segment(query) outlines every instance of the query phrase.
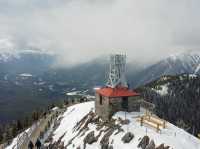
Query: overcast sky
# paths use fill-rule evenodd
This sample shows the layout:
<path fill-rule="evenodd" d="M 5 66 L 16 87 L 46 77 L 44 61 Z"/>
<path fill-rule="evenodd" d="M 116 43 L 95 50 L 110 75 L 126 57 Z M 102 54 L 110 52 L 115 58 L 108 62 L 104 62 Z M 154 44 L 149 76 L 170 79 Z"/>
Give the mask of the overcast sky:
<path fill-rule="evenodd" d="M 15 47 L 19 49 L 30 46 L 53 51 L 60 56 L 60 62 L 65 64 L 66 62 L 71 63 L 83 62 L 102 55 L 119 52 L 127 53 L 129 60 L 144 61 L 154 61 L 174 53 L 180 52 L 184 50 L 200 50 L 200 0 L 111 0 L 0 0 L 0 39 L 7 39 L 13 43 Z"/>

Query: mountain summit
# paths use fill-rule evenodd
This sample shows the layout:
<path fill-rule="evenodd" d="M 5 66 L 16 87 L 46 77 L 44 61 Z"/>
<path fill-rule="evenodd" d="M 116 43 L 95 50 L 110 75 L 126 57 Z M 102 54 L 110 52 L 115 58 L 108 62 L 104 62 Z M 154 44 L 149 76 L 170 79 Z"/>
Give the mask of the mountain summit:
<path fill-rule="evenodd" d="M 59 145 L 63 144 L 66 148 L 78 148 L 93 149 L 108 146 L 115 149 L 126 148 L 124 149 L 134 148 L 136 149 L 145 147 L 145 149 L 152 144 L 154 144 L 156 148 L 162 145 L 166 147 L 178 149 L 186 149 L 190 148 L 195 149 L 200 149 L 200 142 L 198 139 L 184 131 L 169 123 L 165 124 L 167 125 L 166 129 L 162 129 L 160 133 L 157 133 L 155 129 L 147 125 L 141 126 L 138 120 L 138 116 L 145 114 L 142 112 L 138 113 L 136 112 L 128 113 L 120 112 L 116 113 L 113 117 L 113 121 L 108 123 L 104 123 L 93 113 L 94 107 L 94 102 L 88 102 L 86 103 L 79 104 L 69 107 L 62 117 L 63 117 L 58 128 L 54 131 L 53 140 L 54 145 Z M 144 143 L 145 137 L 147 141 L 146 144 Z M 126 138 L 129 133 L 131 137 Z"/>
<path fill-rule="evenodd" d="M 50 130 L 48 139 L 44 145 L 49 148 L 55 149 L 57 148 L 94 149 L 132 149 L 130 148 L 139 149 L 199 149 L 200 147 L 200 141 L 195 137 L 166 121 L 166 127 L 159 132 L 156 131 L 156 127 L 151 127 L 151 124 L 141 126 L 139 119 L 139 117 L 143 115 L 146 111 L 126 113 L 122 112 L 118 112 L 113 116 L 111 121 L 107 122 L 103 121 L 99 116 L 94 113 L 94 102 L 92 101 L 78 104 L 68 107 L 66 111 L 58 116 L 54 126 Z M 11 149 L 16 145 L 17 141 L 16 137 L 10 146 L 5 149 Z M 158 120 L 155 115 L 154 120 Z"/>
<path fill-rule="evenodd" d="M 141 76 L 142 76 L 137 83 L 137 85 L 139 85 L 147 83 L 159 78 L 160 77 L 164 75 L 170 75 L 189 74 L 200 74 L 200 52 L 196 51 L 189 51 L 191 52 L 186 52 L 173 55 L 172 55 L 167 58 L 162 60 L 157 63 L 156 63 L 144 70 L 138 75 Z"/>

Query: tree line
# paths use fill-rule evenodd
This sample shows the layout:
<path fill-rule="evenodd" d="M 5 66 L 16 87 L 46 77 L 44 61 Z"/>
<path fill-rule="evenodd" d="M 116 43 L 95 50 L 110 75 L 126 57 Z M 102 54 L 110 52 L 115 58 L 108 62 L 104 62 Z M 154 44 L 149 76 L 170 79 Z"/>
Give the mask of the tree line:
<path fill-rule="evenodd" d="M 137 90 L 142 93 L 143 98 L 155 104 L 155 108 L 154 111 L 159 117 L 163 118 L 176 125 L 184 129 L 192 134 L 197 136 L 197 135 L 200 131 L 200 97 L 200 77 L 198 76 L 193 77 L 190 75 L 182 75 L 178 76 L 168 76 L 168 79 L 166 80 L 159 79 L 145 86 L 138 88 Z M 160 88 L 163 84 L 167 85 L 168 89 L 168 93 L 165 95 L 160 95 L 157 91 L 156 93 L 156 89 Z"/>
<path fill-rule="evenodd" d="M 32 112 L 31 115 L 29 115 L 22 119 L 14 120 L 12 122 L 6 123 L 0 123 L 0 144 L 7 142 L 9 144 L 11 143 L 12 139 L 18 135 L 18 134 L 22 132 L 26 129 L 33 125 L 33 123 L 37 121 L 41 118 L 45 116 L 49 113 L 52 108 L 55 107 L 55 104 L 51 104 L 45 109 L 37 109 Z"/>

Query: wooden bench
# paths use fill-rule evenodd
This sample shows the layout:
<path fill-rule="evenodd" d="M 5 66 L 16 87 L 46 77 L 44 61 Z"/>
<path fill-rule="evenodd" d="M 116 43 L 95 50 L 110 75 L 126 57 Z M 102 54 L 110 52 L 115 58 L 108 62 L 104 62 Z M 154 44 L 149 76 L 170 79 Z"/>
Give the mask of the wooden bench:
<path fill-rule="evenodd" d="M 138 121 L 140 121 L 141 126 L 143 126 L 143 124 L 145 124 L 156 129 L 157 132 L 160 132 L 161 130 L 161 128 L 166 128 L 166 121 L 154 116 L 150 115 L 143 115 L 145 116 L 141 116 Z"/>
<path fill-rule="evenodd" d="M 151 127 L 155 128 L 157 132 L 160 132 L 161 131 L 160 126 L 159 124 L 151 122 L 147 120 L 143 120 L 143 124 L 146 124 Z"/>
<path fill-rule="evenodd" d="M 199 132 L 198 137 L 200 140 L 200 134 Z"/>
<path fill-rule="evenodd" d="M 143 116 L 144 119 L 154 123 L 158 124 L 164 128 L 166 128 L 166 121 L 157 117 L 150 115 L 147 115 Z"/>

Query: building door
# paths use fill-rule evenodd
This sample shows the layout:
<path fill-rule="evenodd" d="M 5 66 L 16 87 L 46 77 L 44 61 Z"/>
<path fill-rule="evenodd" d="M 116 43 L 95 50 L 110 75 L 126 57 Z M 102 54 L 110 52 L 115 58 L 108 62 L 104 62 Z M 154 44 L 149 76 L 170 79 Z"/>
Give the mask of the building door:
<path fill-rule="evenodd" d="M 123 110 L 128 111 L 128 97 L 123 97 L 122 100 L 121 105 Z"/>

